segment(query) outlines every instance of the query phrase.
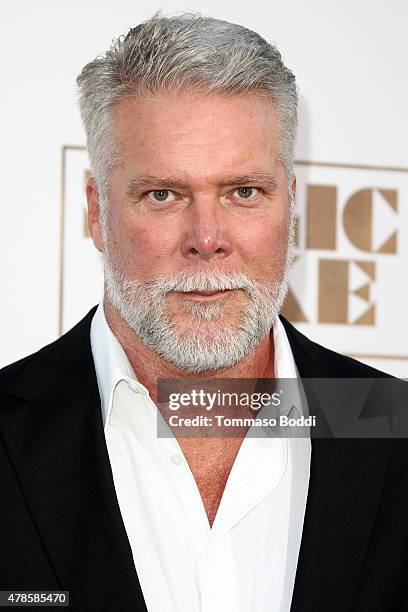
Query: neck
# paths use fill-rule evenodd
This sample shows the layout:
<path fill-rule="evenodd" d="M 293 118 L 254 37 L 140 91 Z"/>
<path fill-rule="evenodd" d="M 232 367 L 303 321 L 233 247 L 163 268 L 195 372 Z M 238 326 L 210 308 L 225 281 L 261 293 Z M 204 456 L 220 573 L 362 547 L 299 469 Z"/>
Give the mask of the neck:
<path fill-rule="evenodd" d="M 104 303 L 104 311 L 108 324 L 120 343 L 126 354 L 139 382 L 146 387 L 153 401 L 157 401 L 157 378 L 182 378 L 189 379 L 206 378 L 274 378 L 274 356 L 273 333 L 267 334 L 245 358 L 232 366 L 221 369 L 195 373 L 191 373 L 179 368 L 174 364 L 166 360 L 155 352 L 144 345 L 138 337 L 105 296 Z"/>

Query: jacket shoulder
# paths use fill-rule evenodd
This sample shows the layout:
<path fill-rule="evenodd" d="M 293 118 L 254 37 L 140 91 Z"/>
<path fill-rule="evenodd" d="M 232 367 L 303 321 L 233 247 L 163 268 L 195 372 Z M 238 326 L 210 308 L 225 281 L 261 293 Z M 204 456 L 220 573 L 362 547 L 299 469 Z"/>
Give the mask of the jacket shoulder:
<path fill-rule="evenodd" d="M 301 376 L 306 377 L 322 376 L 336 378 L 392 378 L 391 375 L 359 361 L 351 357 L 339 353 L 321 345 L 310 339 L 298 330 L 284 317 L 280 314 L 280 319 L 284 326 L 292 349 L 294 353 L 296 364 L 301 366 L 300 371 Z M 316 373 L 319 369 L 321 374 Z"/>
<path fill-rule="evenodd" d="M 89 335 L 91 322 L 97 307 L 95 305 L 84 318 L 71 329 L 60 337 L 37 351 L 14 362 L 0 369 L 0 394 L 4 394 L 13 389 L 14 384 L 23 380 L 34 394 L 41 391 L 55 375 L 60 374 L 69 364 L 78 352 L 90 347 Z"/>
<path fill-rule="evenodd" d="M 5 366 L 0 369 L 0 389 L 7 389 L 9 382 L 11 382 L 18 373 L 30 359 L 38 353 L 34 353 L 34 354 L 24 357 L 12 363 Z"/>

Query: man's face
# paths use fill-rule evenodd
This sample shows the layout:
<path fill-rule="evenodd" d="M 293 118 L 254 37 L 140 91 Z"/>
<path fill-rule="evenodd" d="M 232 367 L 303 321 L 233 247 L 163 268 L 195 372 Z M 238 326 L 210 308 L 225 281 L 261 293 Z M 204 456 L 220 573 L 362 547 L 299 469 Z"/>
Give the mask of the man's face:
<path fill-rule="evenodd" d="M 243 358 L 270 329 L 284 296 L 290 214 L 287 176 L 278 158 L 278 124 L 272 104 L 252 93 L 226 98 L 218 95 L 189 94 L 181 95 L 162 94 L 146 99 L 129 98 L 119 104 L 114 119 L 115 140 L 122 162 L 113 170 L 109 180 L 108 212 L 104 228 L 100 228 L 100 220 L 90 214 L 91 231 L 98 248 L 104 251 L 106 285 L 108 298 L 145 344 L 178 366 L 190 371 L 204 371 L 225 367 Z"/>

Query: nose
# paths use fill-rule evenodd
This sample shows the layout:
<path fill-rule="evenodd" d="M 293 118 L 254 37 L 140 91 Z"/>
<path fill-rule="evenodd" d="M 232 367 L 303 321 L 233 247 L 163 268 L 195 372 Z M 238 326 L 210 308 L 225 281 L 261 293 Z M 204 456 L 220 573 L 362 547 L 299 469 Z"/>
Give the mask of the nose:
<path fill-rule="evenodd" d="M 192 259 L 200 259 L 208 261 L 214 258 L 224 258 L 229 256 L 232 250 L 232 245 L 227 233 L 227 226 L 226 213 L 216 199 L 196 198 L 189 207 L 188 214 L 185 219 L 186 224 L 182 246 L 182 252 L 183 256 Z"/>

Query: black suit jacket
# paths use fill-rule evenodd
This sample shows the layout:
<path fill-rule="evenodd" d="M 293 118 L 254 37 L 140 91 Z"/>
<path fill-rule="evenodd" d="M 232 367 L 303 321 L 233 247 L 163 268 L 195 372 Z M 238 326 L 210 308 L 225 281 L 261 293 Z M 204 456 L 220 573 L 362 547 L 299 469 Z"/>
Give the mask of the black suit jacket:
<path fill-rule="evenodd" d="M 90 344 L 90 324 L 95 308 L 80 323 L 54 343 L 0 371 L 0 590 L 70 590 L 70 608 L 77 612 L 101 612 L 146 610 L 127 537 L 117 501 L 104 435 L 99 395 Z M 319 439 L 312 439 L 311 472 L 303 532 L 291 610 L 295 612 L 381 612 L 408 610 L 408 448 L 405 440 L 381 439 Z M 304 377 L 377 377 L 382 373 L 311 342 L 282 317 L 300 375 Z"/>

